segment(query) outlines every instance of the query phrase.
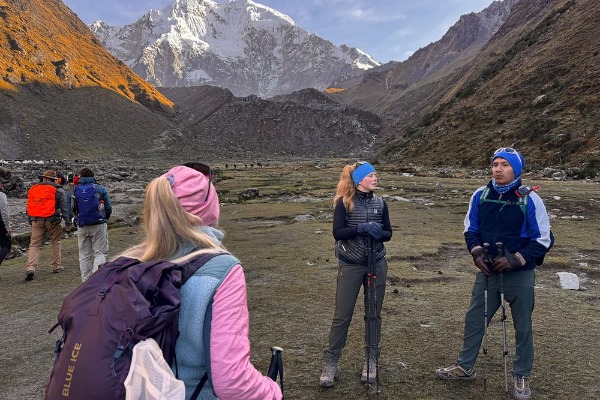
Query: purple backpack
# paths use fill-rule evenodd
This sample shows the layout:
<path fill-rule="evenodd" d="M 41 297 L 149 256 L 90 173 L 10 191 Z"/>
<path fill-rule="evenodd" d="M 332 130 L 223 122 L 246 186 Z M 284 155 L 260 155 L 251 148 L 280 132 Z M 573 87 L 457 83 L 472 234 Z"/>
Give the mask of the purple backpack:
<path fill-rule="evenodd" d="M 46 388 L 46 400 L 54 400 L 59 398 L 94 400 L 125 399 L 124 382 L 129 371 L 132 347 L 141 340 L 152 338 L 158 343 L 168 364 L 172 366 L 175 354 L 175 345 L 178 334 L 178 320 L 180 305 L 180 288 L 184 282 L 208 261 L 223 252 L 198 255 L 181 265 L 166 261 L 154 261 L 142 262 L 136 259 L 121 257 L 112 262 L 105 263 L 88 279 L 65 298 L 58 316 L 58 323 L 51 328 L 50 332 L 60 325 L 63 331 L 62 338 L 56 342 L 56 357 L 50 378 Z"/>

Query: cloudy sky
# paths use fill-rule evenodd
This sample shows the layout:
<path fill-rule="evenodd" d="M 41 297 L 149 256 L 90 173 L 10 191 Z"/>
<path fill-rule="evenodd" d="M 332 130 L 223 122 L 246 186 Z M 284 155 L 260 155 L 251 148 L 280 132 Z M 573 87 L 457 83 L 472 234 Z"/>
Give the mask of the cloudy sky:
<path fill-rule="evenodd" d="M 290 16 L 298 26 L 338 45 L 344 44 L 361 49 L 383 64 L 391 60 L 398 61 L 406 60 L 416 50 L 440 39 L 447 30 L 464 14 L 471 12 L 479 12 L 491 4 L 493 0 L 253 0 Z M 135 21 L 152 8 L 159 10 L 175 0 L 62 0 L 87 24 L 100 19 L 110 25 L 124 25 Z M 228 0 L 216 0 L 218 4 Z"/>

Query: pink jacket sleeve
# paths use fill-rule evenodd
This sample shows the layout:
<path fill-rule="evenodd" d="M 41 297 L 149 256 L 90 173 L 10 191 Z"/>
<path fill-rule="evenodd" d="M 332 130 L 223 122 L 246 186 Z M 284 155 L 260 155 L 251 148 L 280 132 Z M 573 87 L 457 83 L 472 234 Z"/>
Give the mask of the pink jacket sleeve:
<path fill-rule="evenodd" d="M 213 389 L 220 400 L 237 400 L 241 399 L 254 400 L 277 400 L 282 399 L 281 389 L 278 384 L 255 369 L 250 360 L 249 323 L 249 315 L 247 305 L 245 276 L 241 265 L 237 264 L 231 271 L 217 290 L 214 296 L 210 343 L 211 373 Z"/>

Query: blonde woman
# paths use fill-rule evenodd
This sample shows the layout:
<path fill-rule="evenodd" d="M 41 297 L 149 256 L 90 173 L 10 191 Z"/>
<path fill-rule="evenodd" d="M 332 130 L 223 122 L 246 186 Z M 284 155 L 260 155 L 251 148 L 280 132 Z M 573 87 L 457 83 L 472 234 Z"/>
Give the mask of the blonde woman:
<path fill-rule="evenodd" d="M 345 344 L 357 297 L 361 286 L 363 286 L 365 310 L 365 361 L 361 378 L 363 382 L 373 383 L 376 379 L 381 327 L 381 307 L 384 299 L 387 271 L 386 250 L 383 243 L 392 239 L 392 230 L 387 205 L 384 200 L 372 193 L 377 187 L 377 175 L 374 167 L 367 162 L 358 162 L 343 168 L 334 199 L 333 235 L 336 241 L 336 255 L 339 260 L 335 301 L 335 311 L 330 331 L 328 348 L 324 352 L 324 366 L 320 381 L 321 387 L 331 387 L 339 376 L 339 360 Z M 369 286 L 375 283 L 375 289 L 372 294 Z"/>
<path fill-rule="evenodd" d="M 179 318 L 179 336 L 176 344 L 177 376 L 185 382 L 186 399 L 190 399 L 205 374 L 209 377 L 198 396 L 203 399 L 250 399 L 261 400 L 282 398 L 281 390 L 277 383 L 258 372 L 250 362 L 249 322 L 244 271 L 239 261 L 229 254 L 215 256 L 185 282 L 181 290 L 181 308 Z M 211 179 L 211 169 L 204 164 L 192 163 L 173 168 L 164 175 L 151 181 L 146 190 L 143 209 L 143 218 L 145 237 L 140 244 L 128 250 L 122 255 L 137 258 L 143 261 L 163 259 L 179 262 L 203 252 L 217 252 L 225 250 L 221 243 L 224 234 L 217 226 L 219 215 L 219 200 Z"/>

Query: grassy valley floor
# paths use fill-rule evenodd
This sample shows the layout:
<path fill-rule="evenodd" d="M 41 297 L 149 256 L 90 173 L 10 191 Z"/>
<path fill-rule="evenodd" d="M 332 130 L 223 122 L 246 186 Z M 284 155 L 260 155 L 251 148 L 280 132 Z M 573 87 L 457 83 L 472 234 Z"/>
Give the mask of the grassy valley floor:
<path fill-rule="evenodd" d="M 487 182 L 485 175 L 473 179 L 462 173 L 415 175 L 381 169 L 379 184 L 390 211 L 394 234 L 387 246 L 389 270 L 383 313 L 379 395 L 374 385 L 367 389 L 360 381 L 363 351 L 362 293 L 359 297 L 341 364 L 343 375 L 332 389 L 319 388 L 322 358 L 333 313 L 337 262 L 333 254 L 332 221 L 332 199 L 343 162 L 334 160 L 271 165 L 265 168 L 223 169 L 216 184 L 222 204 L 220 225 L 226 233 L 224 245 L 243 262 L 246 273 L 251 324 L 252 360 L 258 369 L 266 373 L 272 345 L 283 347 L 286 399 L 499 399 L 504 397 L 502 329 L 498 314 L 489 328 L 489 360 L 487 392 L 483 392 L 483 356 L 477 362 L 478 379 L 471 382 L 443 382 L 435 377 L 434 368 L 453 363 L 462 342 L 463 320 L 476 270 L 464 246 L 462 223 L 472 191 Z M 556 181 L 525 177 L 527 183 L 541 185 L 540 193 L 551 216 L 557 243 L 537 272 L 536 307 L 534 314 L 535 363 L 531 381 L 535 399 L 599 399 L 599 387 L 600 297 L 600 183 L 594 182 Z M 53 348 L 61 329 L 48 335 L 47 330 L 54 324 L 63 298 L 80 283 L 76 238 L 72 236 L 63 241 L 64 274 L 50 274 L 50 246 L 45 246 L 34 281 L 24 282 L 25 256 L 5 261 L 0 269 L 0 335 L 3 349 L 0 359 L 0 399 L 42 399 L 53 361 Z M 140 240 L 139 227 L 113 226 L 109 231 L 111 257 Z M 585 290 L 564 290 L 559 287 L 557 271 L 576 272 Z M 256 187 L 261 195 L 253 200 L 239 201 L 237 192 Z M 514 356 L 514 332 L 508 311 L 509 359 Z"/>

